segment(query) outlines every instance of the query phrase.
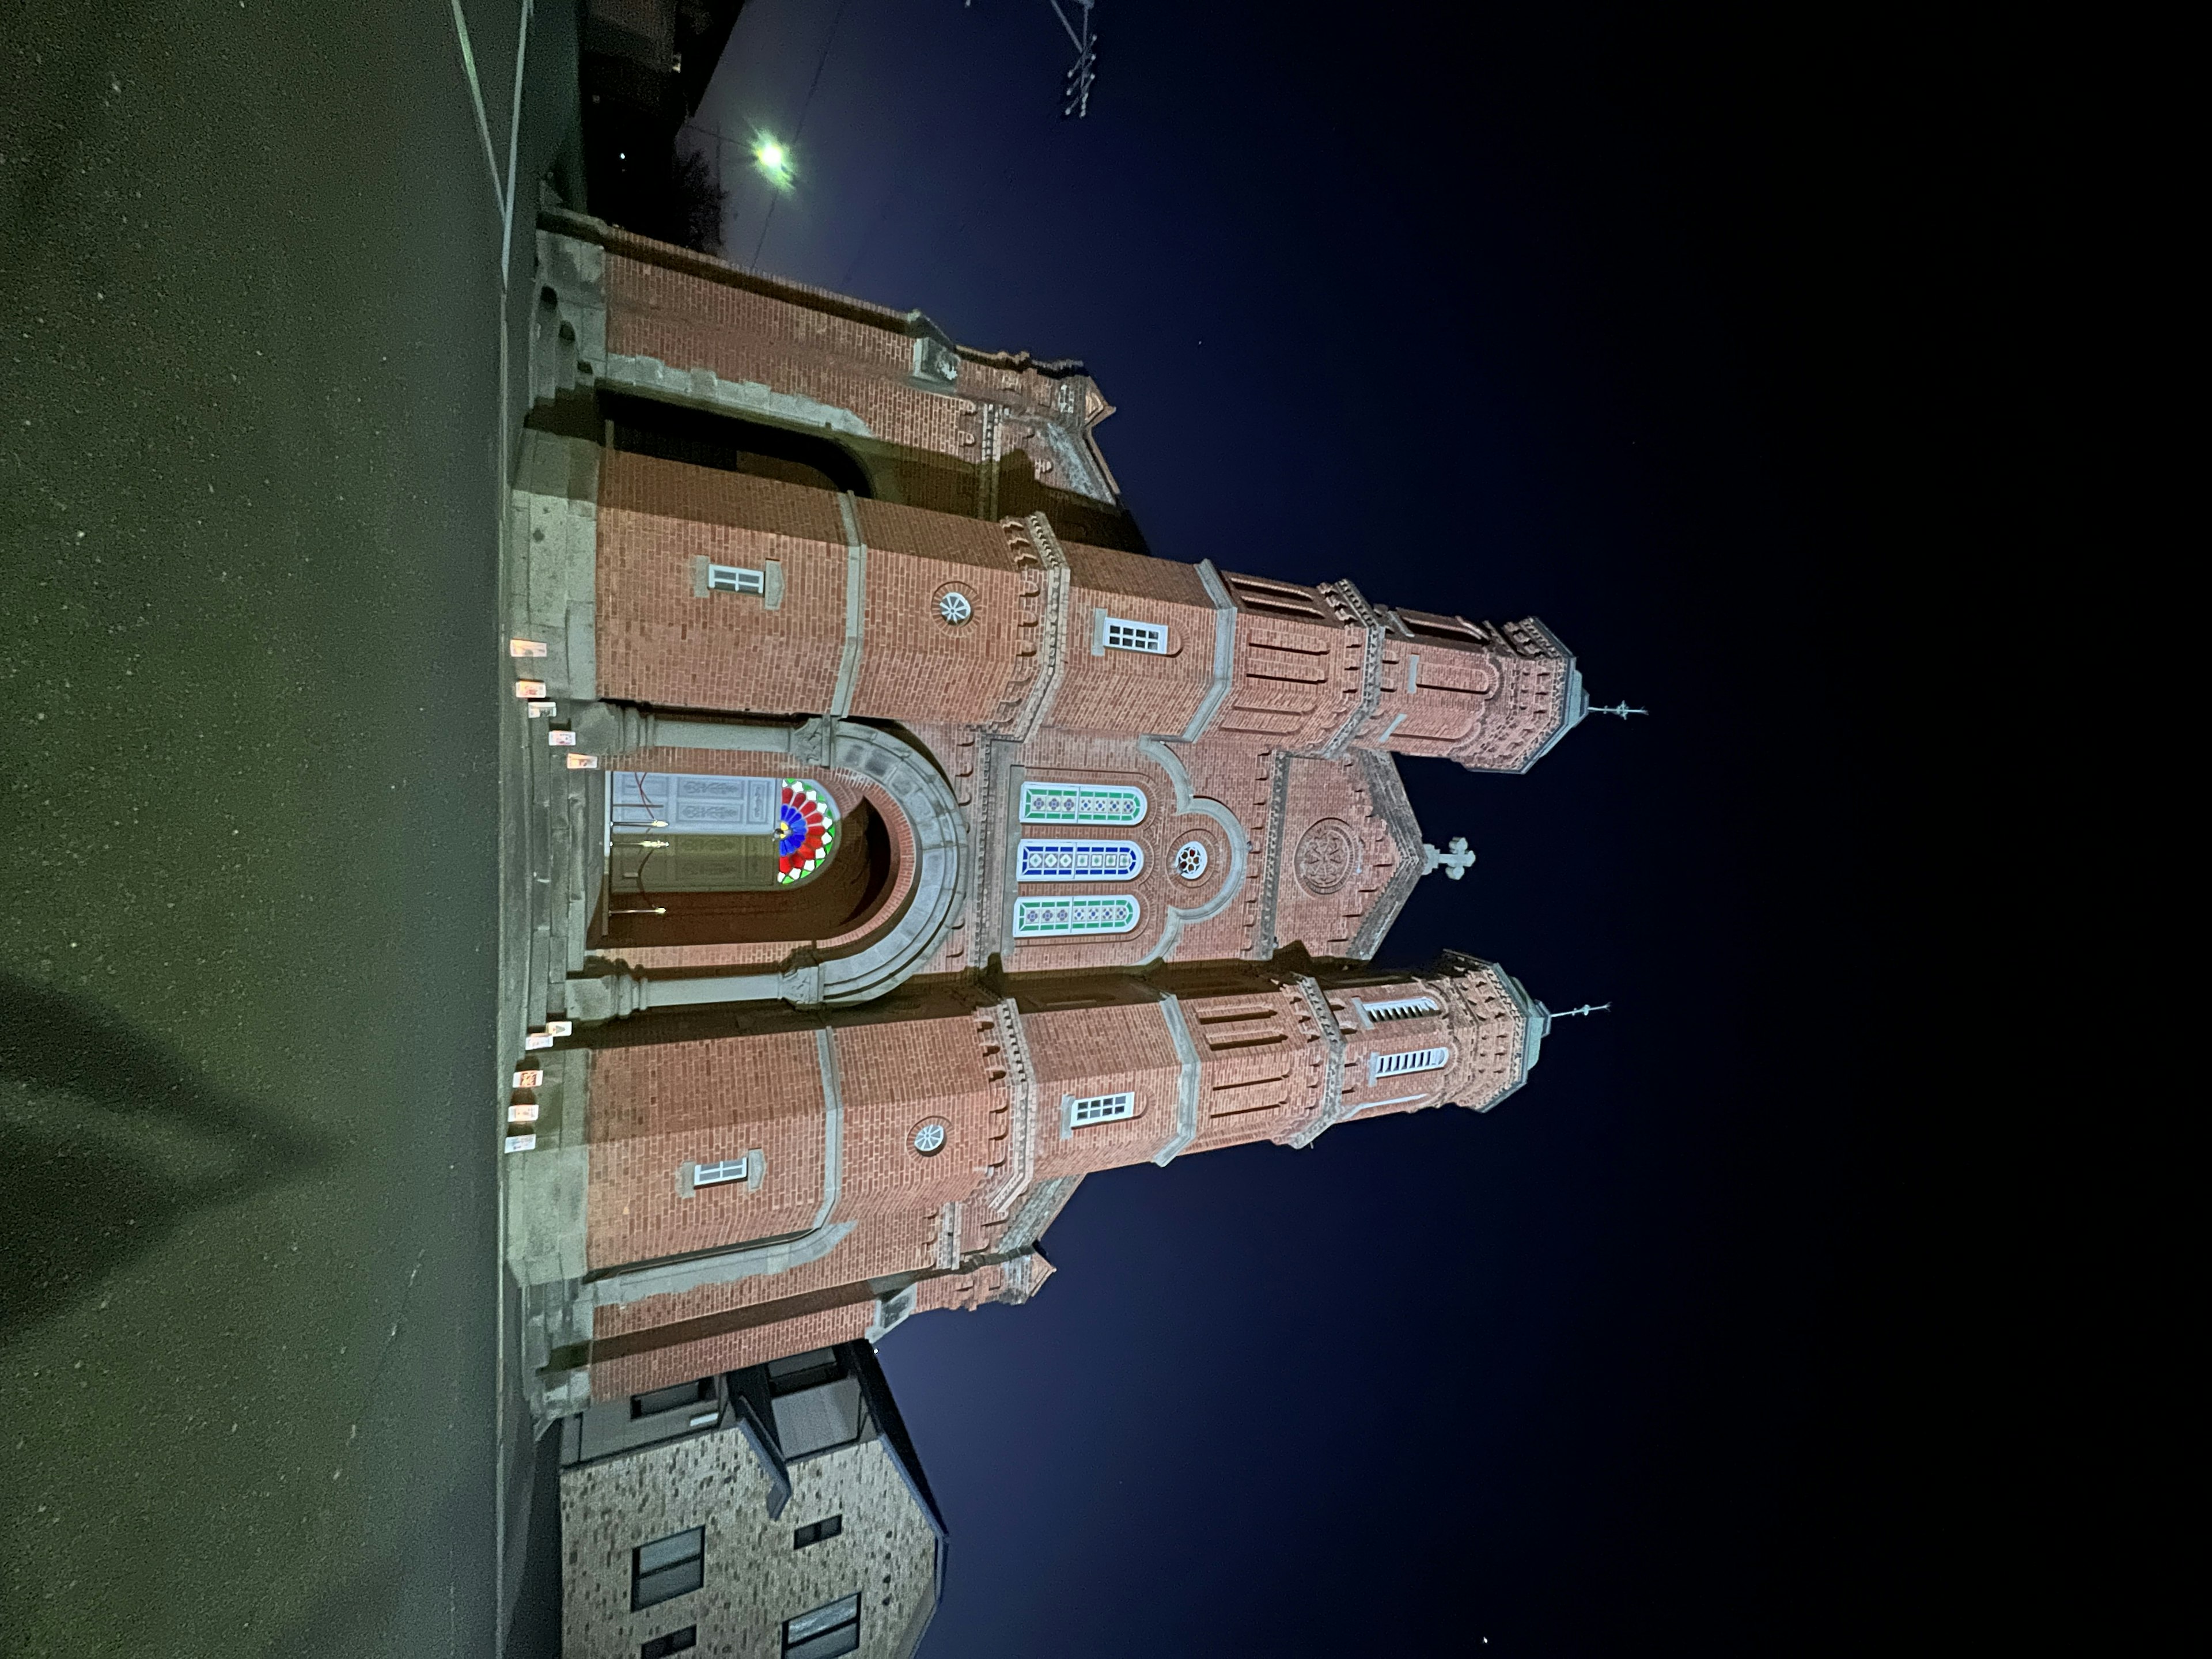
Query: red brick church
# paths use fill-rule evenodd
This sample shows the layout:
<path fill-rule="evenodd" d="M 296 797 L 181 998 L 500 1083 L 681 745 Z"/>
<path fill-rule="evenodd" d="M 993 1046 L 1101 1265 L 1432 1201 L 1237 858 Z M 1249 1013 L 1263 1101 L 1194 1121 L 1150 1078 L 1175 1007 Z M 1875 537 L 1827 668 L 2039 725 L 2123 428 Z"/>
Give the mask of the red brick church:
<path fill-rule="evenodd" d="M 1586 712 L 1574 659 L 1535 619 L 1492 623 L 1401 607 L 1343 580 L 1311 586 L 1148 553 L 1096 440 L 1109 405 L 1080 367 L 961 347 L 926 319 L 763 276 L 554 210 L 542 221 L 521 486 L 512 498 L 506 599 L 514 689 L 506 884 L 531 925 L 507 988 L 517 1060 L 507 1112 L 510 1261 L 521 1285 L 535 1405 L 550 1415 L 884 1332 L 913 1312 L 1027 1298 L 1051 1271 L 1036 1242 L 1087 1173 L 1263 1139 L 1303 1146 L 1344 1121 L 1455 1103 L 1484 1111 L 1526 1080 L 1551 1016 L 1503 969 L 1456 954 L 1416 975 L 1366 965 L 1424 874 L 1464 860 L 1424 846 L 1393 756 L 1439 757 L 1484 771 L 1524 771 Z"/>

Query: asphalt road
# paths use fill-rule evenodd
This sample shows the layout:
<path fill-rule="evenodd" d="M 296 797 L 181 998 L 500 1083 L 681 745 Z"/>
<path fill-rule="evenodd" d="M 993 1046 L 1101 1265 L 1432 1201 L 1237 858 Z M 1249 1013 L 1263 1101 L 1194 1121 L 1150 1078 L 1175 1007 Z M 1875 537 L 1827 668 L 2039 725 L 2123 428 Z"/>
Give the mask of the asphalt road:
<path fill-rule="evenodd" d="M 265 0 L 30 0 L 0 45 L 0 699 L 11 753 L 0 793 L 0 1654 L 485 1655 L 496 1613 L 496 782 L 501 203 L 457 52 L 449 0 L 362 6 Z M 518 13 L 477 1 L 467 8 L 495 150 L 504 162 Z M 524 185 L 518 262 L 526 266 L 532 186 Z"/>

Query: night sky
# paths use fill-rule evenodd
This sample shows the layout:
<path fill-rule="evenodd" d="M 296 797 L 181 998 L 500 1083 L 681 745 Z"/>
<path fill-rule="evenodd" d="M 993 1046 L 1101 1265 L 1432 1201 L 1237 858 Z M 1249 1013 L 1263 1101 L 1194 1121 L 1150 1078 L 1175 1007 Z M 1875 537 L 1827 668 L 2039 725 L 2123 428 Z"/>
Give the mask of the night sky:
<path fill-rule="evenodd" d="M 1480 858 L 1465 882 L 1425 881 L 1380 958 L 1419 964 L 1447 945 L 1499 961 L 1554 1008 L 1612 1000 L 1612 1012 L 1559 1024 L 1527 1089 L 1486 1117 L 1454 1109 L 1339 1129 L 1305 1152 L 1261 1146 L 1091 1177 L 1045 1240 L 1059 1273 L 1031 1306 L 915 1319 L 882 1351 L 953 1533 L 949 1590 L 926 1652 L 947 1656 L 1807 1651 L 1874 1627 L 1901 1547 L 1881 1520 L 1874 1292 L 1892 1201 L 1872 1156 L 1885 1127 L 1867 1034 L 1900 990 L 1868 965 L 1863 878 L 1869 389 L 1881 343 L 1870 299 L 1873 111 L 1847 40 L 1752 16 L 1633 17 L 1606 7 L 1244 9 L 1099 0 L 1102 71 L 1087 121 L 1057 118 L 1068 44 L 1042 0 L 753 0 L 698 118 L 724 133 L 733 261 L 927 313 L 967 344 L 1083 358 L 1118 411 L 1099 438 L 1157 554 L 1310 582 L 1348 574 L 1373 599 L 1496 620 L 1536 614 L 1577 653 L 1595 699 L 1647 706 L 1649 719 L 1590 720 L 1523 778 L 1401 763 L 1429 839 L 1467 835 Z M 757 131 L 793 146 L 797 186 L 773 209 L 743 149 Z"/>

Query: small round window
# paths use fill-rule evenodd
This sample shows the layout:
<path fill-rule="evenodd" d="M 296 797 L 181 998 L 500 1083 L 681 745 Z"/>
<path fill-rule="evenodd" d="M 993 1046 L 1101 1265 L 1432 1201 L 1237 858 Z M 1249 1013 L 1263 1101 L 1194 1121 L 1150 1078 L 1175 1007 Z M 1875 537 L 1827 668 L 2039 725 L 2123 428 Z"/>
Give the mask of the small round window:
<path fill-rule="evenodd" d="M 951 589 L 942 593 L 938 599 L 937 607 L 941 619 L 949 625 L 958 626 L 969 620 L 973 614 L 973 605 L 968 595 L 957 589 Z"/>
<path fill-rule="evenodd" d="M 1175 854 L 1174 865 L 1176 874 L 1185 881 L 1196 881 L 1203 876 L 1208 866 L 1209 854 L 1202 842 L 1193 839 L 1182 844 Z"/>
<path fill-rule="evenodd" d="M 944 1121 L 933 1119 L 917 1127 L 913 1137 L 913 1144 L 916 1152 L 924 1156 L 933 1155 L 941 1150 L 946 1142 L 948 1131 Z"/>

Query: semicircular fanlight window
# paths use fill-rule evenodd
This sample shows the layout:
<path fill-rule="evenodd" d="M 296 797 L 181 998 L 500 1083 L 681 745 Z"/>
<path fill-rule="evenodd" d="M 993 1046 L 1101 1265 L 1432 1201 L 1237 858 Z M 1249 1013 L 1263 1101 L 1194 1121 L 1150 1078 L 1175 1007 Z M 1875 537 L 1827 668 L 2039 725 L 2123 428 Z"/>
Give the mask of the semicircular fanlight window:
<path fill-rule="evenodd" d="M 782 782 L 779 816 L 778 863 L 777 881 L 783 884 L 796 883 L 815 873 L 834 853 L 837 832 L 837 814 L 834 801 L 817 784 L 787 778 Z"/>

